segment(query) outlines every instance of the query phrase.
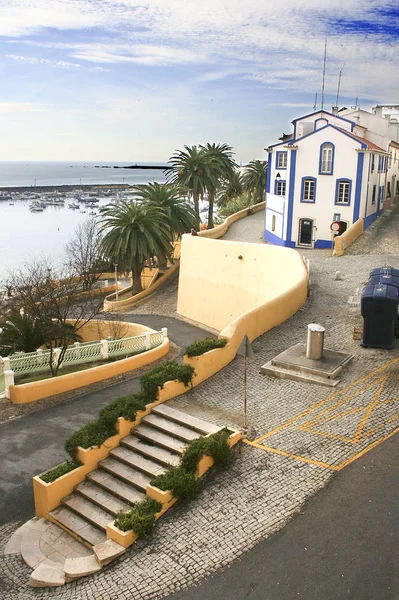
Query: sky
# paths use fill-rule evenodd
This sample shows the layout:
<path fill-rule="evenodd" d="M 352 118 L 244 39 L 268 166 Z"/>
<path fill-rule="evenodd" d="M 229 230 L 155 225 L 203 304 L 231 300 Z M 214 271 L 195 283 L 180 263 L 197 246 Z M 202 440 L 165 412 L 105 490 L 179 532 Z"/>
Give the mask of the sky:
<path fill-rule="evenodd" d="M 226 143 L 233 147 L 238 162 L 266 158 L 264 148 L 277 141 L 279 136 L 292 131 L 291 120 L 313 111 L 315 96 L 320 109 L 325 39 L 327 46 L 324 107 L 329 110 L 335 104 L 339 74 L 342 69 L 339 106 L 352 106 L 356 103 L 366 110 L 379 103 L 399 103 L 399 70 L 397 66 L 399 31 L 399 9 L 397 0 L 255 0 L 0 0 L 0 160 L 136 161 L 166 161 L 177 149 L 207 142 Z"/>

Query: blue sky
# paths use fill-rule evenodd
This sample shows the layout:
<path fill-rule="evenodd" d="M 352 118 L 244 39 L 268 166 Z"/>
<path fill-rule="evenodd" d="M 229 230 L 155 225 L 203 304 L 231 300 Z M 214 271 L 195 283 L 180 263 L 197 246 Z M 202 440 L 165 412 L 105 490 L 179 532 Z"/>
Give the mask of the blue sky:
<path fill-rule="evenodd" d="M 335 100 L 339 71 L 343 67 L 339 105 L 353 106 L 356 96 L 361 107 L 367 109 L 378 103 L 399 103 L 399 71 L 397 64 L 399 33 L 399 10 L 396 0 L 279 0 L 59 0 L 0 0 L 0 160 L 54 160 L 165 161 L 177 148 L 200 143 L 225 142 L 233 146 L 238 162 L 265 157 L 264 149 L 283 133 L 291 132 L 291 120 L 311 111 L 317 91 L 320 102 L 325 38 L 328 44 L 324 108 L 330 109 Z"/>

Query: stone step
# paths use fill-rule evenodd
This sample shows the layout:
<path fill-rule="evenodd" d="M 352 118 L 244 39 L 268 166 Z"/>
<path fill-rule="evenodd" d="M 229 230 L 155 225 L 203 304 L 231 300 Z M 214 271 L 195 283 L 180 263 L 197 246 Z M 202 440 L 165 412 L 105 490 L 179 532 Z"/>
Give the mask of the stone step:
<path fill-rule="evenodd" d="M 107 458 L 99 463 L 99 466 L 113 475 L 132 485 L 133 485 L 141 491 L 145 493 L 147 485 L 148 485 L 153 477 L 144 474 L 113 458 Z"/>
<path fill-rule="evenodd" d="M 204 435 L 215 433 L 221 429 L 221 427 L 205 421 L 194 416 L 175 409 L 164 404 L 162 404 L 152 409 L 152 413 L 160 416 L 184 426 L 188 427 Z"/>
<path fill-rule="evenodd" d="M 88 500 L 79 494 L 74 493 L 62 499 L 62 504 L 73 511 L 93 525 L 106 532 L 106 526 L 114 520 L 113 514 L 101 508 L 89 500 Z"/>
<path fill-rule="evenodd" d="M 163 448 L 177 453 L 181 455 L 186 445 L 186 443 L 181 440 L 179 440 L 159 431 L 143 423 L 139 425 L 132 430 L 132 434 L 146 441 L 154 444 Z"/>
<path fill-rule="evenodd" d="M 105 533 L 87 522 L 87 521 L 65 506 L 61 505 L 49 513 L 55 521 L 66 529 L 71 533 L 76 535 L 80 540 L 91 545 L 95 545 L 106 541 L 106 537 Z"/>
<path fill-rule="evenodd" d="M 110 452 L 110 457 L 114 458 L 144 473 L 152 478 L 165 472 L 165 467 L 154 461 L 144 457 L 134 451 L 127 448 L 119 446 Z"/>
<path fill-rule="evenodd" d="M 115 516 L 120 512 L 127 512 L 131 510 L 132 506 L 101 487 L 90 481 L 84 481 L 75 487 L 75 492 L 81 495 L 100 507 L 109 512 Z"/>
<path fill-rule="evenodd" d="M 197 438 L 202 436 L 201 434 L 187 427 L 180 425 L 162 417 L 158 416 L 154 414 L 148 414 L 141 422 L 159 430 L 183 441 L 188 443 Z"/>
<path fill-rule="evenodd" d="M 180 461 L 179 456 L 163 448 L 146 443 L 133 435 L 129 435 L 121 440 L 120 444 L 144 456 L 155 460 L 164 466 L 168 467 L 173 466 L 178 466 Z"/>
<path fill-rule="evenodd" d="M 93 482 L 111 494 L 125 502 L 133 505 L 145 499 L 145 494 L 134 487 L 120 480 L 119 478 L 115 477 L 110 473 L 101 469 L 99 469 L 92 472 L 87 475 L 87 480 Z"/>

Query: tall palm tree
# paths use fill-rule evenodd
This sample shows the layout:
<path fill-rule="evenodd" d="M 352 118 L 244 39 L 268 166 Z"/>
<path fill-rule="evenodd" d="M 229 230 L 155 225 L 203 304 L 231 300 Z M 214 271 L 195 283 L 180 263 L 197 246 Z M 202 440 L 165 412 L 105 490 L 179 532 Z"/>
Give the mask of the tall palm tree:
<path fill-rule="evenodd" d="M 240 173 L 235 170 L 229 180 L 225 181 L 222 185 L 217 194 L 216 200 L 217 204 L 221 207 L 223 206 L 232 199 L 242 194 L 243 190 L 242 178 Z"/>
<path fill-rule="evenodd" d="M 195 145 L 190 147 L 185 145 L 185 151 L 180 150 L 176 151 L 168 161 L 172 168 L 167 175 L 168 182 L 178 183 L 180 186 L 184 186 L 188 191 L 194 203 L 194 209 L 198 225 L 200 221 L 199 210 L 199 201 L 203 196 L 206 191 L 208 182 L 210 175 L 210 169 L 209 158 Z"/>
<path fill-rule="evenodd" d="M 33 352 L 46 343 L 47 339 L 41 322 L 25 312 L 19 312 L 14 309 L 7 319 L 2 328 L 0 335 L 0 355 L 7 356 L 15 352 Z"/>
<path fill-rule="evenodd" d="M 160 256 L 172 254 L 172 248 L 169 238 L 169 229 L 164 211 L 153 204 L 137 202 L 121 201 L 118 205 L 112 206 L 103 212 L 101 229 L 105 234 L 102 241 L 102 249 L 105 256 L 123 267 L 132 271 L 133 281 L 132 296 L 142 291 L 141 279 L 140 277 L 145 261 L 155 255 Z"/>
<path fill-rule="evenodd" d="M 208 197 L 208 228 L 214 228 L 213 216 L 215 196 L 217 191 L 220 186 L 222 181 L 228 181 L 233 175 L 236 164 L 233 159 L 233 153 L 231 147 L 224 143 L 222 144 L 209 143 L 204 146 L 200 146 L 201 151 L 208 159 L 210 166 L 210 175 L 207 179 L 206 186 Z"/>
<path fill-rule="evenodd" d="M 258 160 L 253 160 L 248 165 L 245 170 L 242 180 L 244 189 L 250 192 L 255 203 L 261 202 L 265 200 L 266 186 L 267 162 Z"/>
<path fill-rule="evenodd" d="M 136 186 L 134 190 L 138 199 L 147 204 L 150 204 L 164 212 L 167 225 L 169 229 L 169 238 L 172 243 L 184 233 L 188 232 L 197 225 L 197 219 L 194 211 L 184 197 L 185 191 L 177 185 L 169 184 L 149 183 L 148 185 Z M 167 255 L 160 256 L 160 268 L 166 268 Z"/>

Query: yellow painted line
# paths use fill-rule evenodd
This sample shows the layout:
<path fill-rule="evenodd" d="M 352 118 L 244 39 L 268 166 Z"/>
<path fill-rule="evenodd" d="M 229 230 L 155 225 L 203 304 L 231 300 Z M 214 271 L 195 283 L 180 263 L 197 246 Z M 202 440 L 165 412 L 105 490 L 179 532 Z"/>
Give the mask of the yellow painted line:
<path fill-rule="evenodd" d="M 359 441 L 362 432 L 373 410 L 379 403 L 379 398 L 385 386 L 386 381 L 380 385 L 378 389 L 374 395 L 374 400 L 369 406 L 360 424 L 359 425 L 354 438 L 355 441 Z"/>
<path fill-rule="evenodd" d="M 372 429 L 367 431 L 361 436 L 360 435 L 359 441 L 371 435 L 376 431 L 381 428 L 398 419 L 399 417 L 399 413 L 397 413 L 397 414 L 387 421 L 379 425 Z"/>
<path fill-rule="evenodd" d="M 339 465 L 338 464 L 337 470 L 341 470 L 374 448 L 381 443 L 392 437 L 397 433 L 399 432 L 399 427 L 386 436 L 377 440 L 369 446 L 357 454 L 346 461 L 345 461 Z"/>
<path fill-rule="evenodd" d="M 302 427 L 298 427 L 295 429 L 300 430 L 301 430 L 324 437 L 334 439 L 348 443 L 356 443 L 353 439 L 345 436 L 342 436 L 338 434 L 332 434 L 312 429 L 303 429 Z"/>
<path fill-rule="evenodd" d="M 254 440 L 255 442 L 259 442 L 275 434 L 296 422 L 296 421 L 312 412 L 346 391 L 373 377 L 379 373 L 387 369 L 391 366 L 399 362 L 399 357 L 394 358 L 374 371 L 357 380 L 348 386 L 336 392 L 325 399 L 315 404 L 296 416 L 267 433 Z M 362 388 L 359 392 L 355 392 L 348 397 L 347 397 L 346 401 L 357 395 L 362 391 L 371 387 L 381 380 L 378 380 L 369 384 L 366 388 Z M 338 406 L 344 402 L 341 402 L 337 404 Z"/>
<path fill-rule="evenodd" d="M 331 465 L 327 463 L 313 459 L 308 458 L 293 454 L 289 452 L 269 447 L 256 443 L 256 441 L 251 441 L 244 439 L 243 442 L 247 443 L 247 444 L 262 450 L 270 452 L 290 458 L 296 459 L 306 463 L 312 464 L 318 466 L 332 470 L 339 470 L 337 466 Z"/>

